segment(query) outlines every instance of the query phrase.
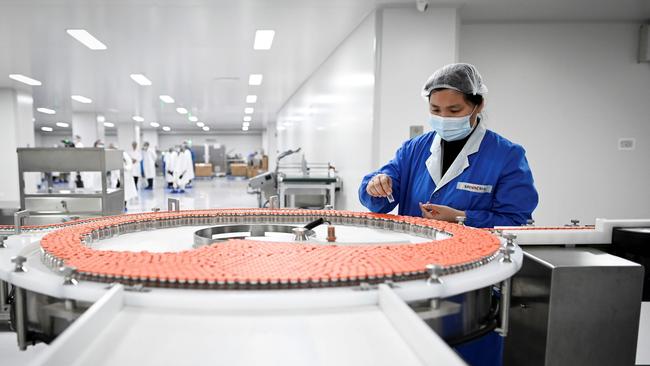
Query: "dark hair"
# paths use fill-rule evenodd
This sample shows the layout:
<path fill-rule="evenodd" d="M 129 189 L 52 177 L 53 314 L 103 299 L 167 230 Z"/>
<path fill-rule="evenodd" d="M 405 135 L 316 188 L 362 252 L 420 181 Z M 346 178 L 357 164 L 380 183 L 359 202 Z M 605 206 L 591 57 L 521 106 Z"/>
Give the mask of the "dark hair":
<path fill-rule="evenodd" d="M 467 102 L 476 106 L 480 106 L 483 102 L 485 98 L 481 95 L 477 94 L 472 94 L 462 93 L 465 100 Z M 430 92 L 429 97 L 429 99 L 432 93 L 439 91 L 448 89 L 450 88 L 437 88 L 435 89 L 434 89 Z"/>

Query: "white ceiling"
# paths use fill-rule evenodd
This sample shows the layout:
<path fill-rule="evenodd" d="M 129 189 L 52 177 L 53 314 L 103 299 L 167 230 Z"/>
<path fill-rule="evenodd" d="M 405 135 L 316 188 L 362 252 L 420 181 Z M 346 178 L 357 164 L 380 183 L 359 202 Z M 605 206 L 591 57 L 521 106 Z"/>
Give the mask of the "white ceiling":
<path fill-rule="evenodd" d="M 142 127 L 148 128 L 149 122 L 156 121 L 177 130 L 190 129 L 198 132 L 197 127 L 175 111 L 176 106 L 184 106 L 213 129 L 240 129 L 247 94 L 258 94 L 251 129 L 260 129 L 273 120 L 279 108 L 358 23 L 378 6 L 414 6 L 414 0 L 383 1 L 379 0 L 38 0 L 0 0 L 0 87 L 12 87 L 33 92 L 35 106 L 56 109 L 57 115 L 49 116 L 35 112 L 37 126 L 51 125 L 58 121 L 70 122 L 73 111 L 95 112 L 106 116 L 106 120 L 117 123 L 131 121 L 132 115 L 142 115 L 146 121 Z M 584 20 L 591 21 L 639 21 L 650 18 L 650 0 L 453 0 L 430 2 L 435 5 L 458 6 L 463 22 Z M 66 34 L 65 29 L 85 28 L 109 47 L 104 51 L 91 51 Z M 254 51 L 252 47 L 256 29 L 274 29 L 276 34 L 271 51 Z M 31 88 L 7 78 L 12 72 L 29 75 L 43 82 L 43 86 Z M 143 73 L 153 82 L 153 86 L 141 87 L 128 78 L 130 73 Z M 248 86 L 249 73 L 263 73 L 263 86 Z M 92 104 L 81 104 L 70 99 L 71 94 L 78 94 L 94 99 Z M 176 100 L 176 104 L 164 104 L 157 98 L 161 94 L 169 94 Z"/>

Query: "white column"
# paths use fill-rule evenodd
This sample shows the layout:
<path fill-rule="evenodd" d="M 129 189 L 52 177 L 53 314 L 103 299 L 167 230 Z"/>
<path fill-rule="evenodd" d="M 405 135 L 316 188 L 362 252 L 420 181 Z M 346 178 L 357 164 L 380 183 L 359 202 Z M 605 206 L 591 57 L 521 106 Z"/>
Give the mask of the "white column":
<path fill-rule="evenodd" d="M 276 162 L 278 150 L 277 145 L 277 138 L 276 121 L 272 122 L 268 122 L 267 125 L 266 130 L 263 134 L 263 146 L 264 152 L 269 158 L 269 169 L 270 171 L 275 169 Z"/>
<path fill-rule="evenodd" d="M 31 95 L 11 89 L 0 89 L 0 130 L 3 132 L 0 135 L 0 156 L 2 156 L 2 162 L 0 165 L 3 177 L 0 180 L 0 207 L 19 207 L 20 193 L 19 195 L 18 161 L 16 151 L 17 147 L 33 147 L 35 142 L 33 116 L 33 100 Z"/>
<path fill-rule="evenodd" d="M 81 112 L 75 112 L 72 116 L 72 137 L 79 135 L 84 146 L 85 147 L 93 147 L 94 142 L 99 138 L 97 117 L 95 113 Z"/>
<path fill-rule="evenodd" d="M 409 139 L 409 125 L 422 125 L 427 132 L 428 103 L 420 95 L 420 90 L 428 77 L 437 69 L 449 63 L 457 62 L 458 54 L 459 24 L 457 9 L 431 7 L 424 13 L 418 12 L 413 5 L 406 8 L 389 8 L 378 10 L 377 32 L 376 37 L 377 41 L 375 109 L 373 139 L 373 166 L 377 167 L 384 164 L 392 158 L 395 152 L 403 142 Z"/>
<path fill-rule="evenodd" d="M 122 150 L 127 152 L 131 150 L 131 145 L 133 141 L 139 142 L 140 138 L 139 133 L 139 127 L 136 132 L 136 124 L 133 122 L 125 122 L 123 123 L 116 123 L 117 129 L 117 135 L 118 147 Z"/>

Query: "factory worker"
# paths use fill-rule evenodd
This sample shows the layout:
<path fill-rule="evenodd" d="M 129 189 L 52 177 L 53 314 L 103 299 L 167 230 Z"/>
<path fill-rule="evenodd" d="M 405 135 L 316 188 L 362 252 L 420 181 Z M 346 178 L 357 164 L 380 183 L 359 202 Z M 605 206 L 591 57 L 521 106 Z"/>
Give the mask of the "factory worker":
<path fill-rule="evenodd" d="M 538 202 L 538 196 L 523 148 L 487 128 L 481 114 L 487 89 L 477 69 L 473 65 L 460 63 L 448 65 L 436 71 L 426 82 L 422 90 L 422 95 L 429 105 L 429 123 L 433 131 L 407 141 L 398 149 L 394 158 L 378 170 L 367 175 L 363 178 L 359 191 L 360 202 L 373 212 L 389 213 L 397 206 L 399 214 L 453 222 L 459 217 L 464 217 L 466 225 L 476 227 L 511 226 L 523 225 L 529 220 Z"/>
<path fill-rule="evenodd" d="M 147 185 L 145 189 L 149 190 L 153 190 L 153 182 L 155 177 L 156 171 L 156 163 L 157 157 L 154 147 L 150 146 L 149 142 L 144 142 L 143 147 L 142 153 L 143 159 L 143 176 L 147 181 Z"/>
<path fill-rule="evenodd" d="M 188 174 L 188 182 L 187 184 L 188 188 L 191 188 L 191 184 L 193 179 L 195 178 L 194 171 L 194 155 L 192 151 L 188 142 L 184 142 L 182 151 L 183 157 L 186 161 L 186 163 L 189 167 L 187 174 Z"/>
<path fill-rule="evenodd" d="M 132 177 L 136 187 L 137 188 L 139 178 L 141 175 L 141 171 L 140 164 L 142 160 L 142 155 L 138 148 L 138 144 L 135 140 L 132 144 L 132 148 L 129 152 L 129 156 L 131 157 L 132 164 L 130 172 L 125 171 L 125 177 L 130 175 Z"/>
<path fill-rule="evenodd" d="M 124 190 L 125 209 L 129 201 L 137 197 L 137 192 L 136 185 L 134 179 L 130 179 L 131 172 L 133 168 L 133 159 L 127 152 L 123 151 L 123 166 L 125 179 Z"/>
<path fill-rule="evenodd" d="M 174 159 L 178 156 L 174 149 L 170 147 L 168 151 L 163 153 L 163 169 L 165 174 L 165 180 L 167 184 L 167 188 L 173 188 L 173 175 Z"/>
<path fill-rule="evenodd" d="M 177 151 L 178 155 L 173 159 L 173 188 L 172 193 L 184 193 L 187 185 L 190 179 L 190 172 L 192 169 L 191 160 L 186 153 L 187 147 L 186 145 L 182 145 L 184 146 Z"/>

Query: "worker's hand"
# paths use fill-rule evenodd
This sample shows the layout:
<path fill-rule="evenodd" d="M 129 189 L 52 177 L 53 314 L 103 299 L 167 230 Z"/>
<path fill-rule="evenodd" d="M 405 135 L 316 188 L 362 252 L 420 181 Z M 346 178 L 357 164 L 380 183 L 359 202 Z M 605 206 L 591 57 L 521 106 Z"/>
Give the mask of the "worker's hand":
<path fill-rule="evenodd" d="M 446 206 L 442 205 L 438 205 L 427 203 L 423 204 L 419 203 L 420 208 L 422 213 L 422 217 L 429 219 L 433 219 L 441 221 L 456 222 L 456 218 L 459 216 L 465 217 L 465 212 Z"/>
<path fill-rule="evenodd" d="M 367 185 L 366 190 L 369 195 L 373 197 L 386 197 L 392 194 L 392 181 L 391 177 L 385 174 L 379 174 L 374 176 Z"/>

